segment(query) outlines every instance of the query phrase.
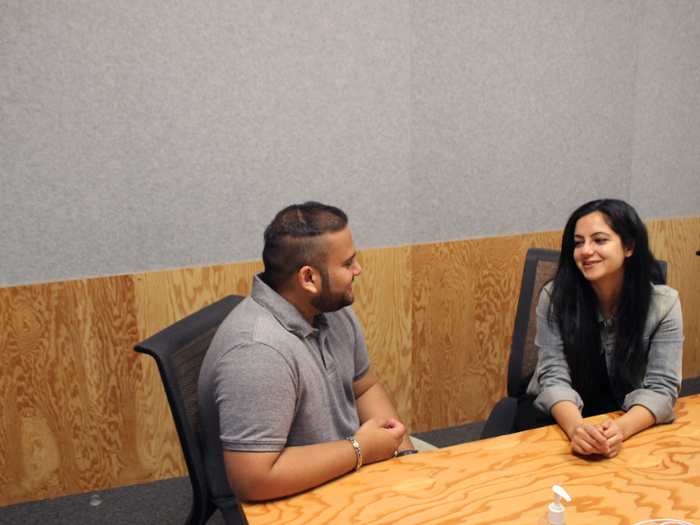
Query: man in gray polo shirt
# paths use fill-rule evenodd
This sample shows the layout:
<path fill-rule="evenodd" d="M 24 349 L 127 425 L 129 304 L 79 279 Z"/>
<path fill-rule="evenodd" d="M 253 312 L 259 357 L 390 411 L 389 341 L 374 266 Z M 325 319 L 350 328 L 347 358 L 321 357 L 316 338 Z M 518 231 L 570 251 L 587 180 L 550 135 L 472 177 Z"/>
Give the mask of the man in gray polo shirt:
<path fill-rule="evenodd" d="M 265 231 L 264 272 L 255 276 L 251 294 L 222 323 L 203 362 L 199 384 L 199 409 L 205 435 L 204 458 L 212 493 L 225 517 L 235 508 L 234 491 L 241 500 L 263 500 L 290 495 L 316 486 L 369 463 L 382 460 L 414 448 L 390 399 L 370 369 L 366 345 L 357 317 L 349 306 L 353 303 L 352 283 L 361 272 L 345 213 L 336 208 L 310 202 L 282 209 Z"/>

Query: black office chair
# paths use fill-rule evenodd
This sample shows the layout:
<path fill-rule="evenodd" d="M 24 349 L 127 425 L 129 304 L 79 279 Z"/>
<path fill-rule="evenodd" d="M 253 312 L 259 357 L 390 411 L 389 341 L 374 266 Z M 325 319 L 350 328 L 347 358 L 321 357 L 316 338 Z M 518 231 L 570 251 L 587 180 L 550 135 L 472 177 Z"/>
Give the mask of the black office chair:
<path fill-rule="evenodd" d="M 545 284 L 555 277 L 560 254 L 559 250 L 532 248 L 527 251 L 512 339 L 507 378 L 507 396 L 498 401 L 492 410 L 479 438 L 485 439 L 510 433 L 517 408 L 518 388 L 523 378 L 533 373 L 538 360 L 538 349 L 534 342 L 537 326 L 536 309 L 541 291 Z"/>
<path fill-rule="evenodd" d="M 516 314 L 509 361 L 507 383 L 507 397 L 502 398 L 493 408 L 479 438 L 485 439 L 510 433 L 517 408 L 518 389 L 522 380 L 534 372 L 538 358 L 538 348 L 534 343 L 537 326 L 536 309 L 541 291 L 545 284 L 554 278 L 558 267 L 560 251 L 537 248 L 530 248 L 527 253 L 524 267 L 521 287 Z M 659 261 L 664 281 L 666 281 L 667 269 L 667 261 Z"/>
<path fill-rule="evenodd" d="M 205 473 L 202 455 L 203 433 L 198 411 L 197 390 L 200 368 L 210 344 L 220 324 L 233 309 L 237 305 L 244 299 L 240 296 L 230 295 L 190 315 L 161 331 L 135 346 L 135 351 L 152 356 L 156 361 L 173 416 L 185 459 L 193 489 L 193 500 L 191 510 L 184 525 L 204 525 L 215 511 L 216 507 L 211 500 Z"/>

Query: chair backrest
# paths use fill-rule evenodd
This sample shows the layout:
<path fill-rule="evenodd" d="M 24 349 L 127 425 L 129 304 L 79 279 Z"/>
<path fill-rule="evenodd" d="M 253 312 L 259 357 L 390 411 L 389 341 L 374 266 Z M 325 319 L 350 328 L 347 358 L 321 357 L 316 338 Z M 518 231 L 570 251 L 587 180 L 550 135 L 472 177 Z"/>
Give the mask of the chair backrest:
<path fill-rule="evenodd" d="M 521 380 L 533 373 L 538 359 L 538 348 L 534 343 L 537 327 L 536 309 L 542 289 L 555 276 L 558 266 L 560 251 L 540 248 L 530 248 L 527 252 L 515 321 L 509 362 L 507 392 L 509 397 L 518 397 L 518 390 Z M 666 281 L 667 269 L 667 262 L 659 260 L 664 282 Z"/>
<path fill-rule="evenodd" d="M 174 420 L 193 487 L 193 499 L 192 508 L 186 522 L 187 525 L 204 525 L 216 508 L 210 499 L 202 455 L 203 433 L 197 405 L 197 389 L 200 369 L 209 346 L 220 324 L 233 309 L 238 304 L 244 299 L 240 296 L 230 295 L 190 315 L 161 331 L 135 346 L 136 351 L 152 356 L 156 361 Z"/>
<path fill-rule="evenodd" d="M 507 392 L 509 397 L 517 397 L 519 385 L 522 379 L 533 372 L 537 363 L 538 349 L 534 343 L 536 332 L 536 316 L 535 312 L 541 291 L 545 284 L 554 278 L 558 267 L 560 251 L 540 248 L 530 248 L 527 253 L 524 268 L 513 333 L 509 363 Z"/>

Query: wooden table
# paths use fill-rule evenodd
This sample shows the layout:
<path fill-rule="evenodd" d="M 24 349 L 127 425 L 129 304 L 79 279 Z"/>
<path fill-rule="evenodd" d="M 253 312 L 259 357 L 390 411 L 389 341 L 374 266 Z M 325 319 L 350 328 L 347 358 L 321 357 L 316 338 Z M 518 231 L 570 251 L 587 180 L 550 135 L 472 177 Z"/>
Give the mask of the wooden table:
<path fill-rule="evenodd" d="M 572 503 L 565 503 L 567 524 L 611 524 L 632 525 L 645 520 L 662 518 L 682 520 L 700 525 L 700 395 L 680 399 L 675 409 L 677 422 L 648 429 L 624 442 L 620 455 L 613 459 L 574 456 L 562 430 L 556 426 L 455 446 L 373 464 L 309 491 L 288 498 L 242 506 L 250 525 L 275 524 L 386 524 L 417 525 L 445 523 L 537 525 L 553 500 L 552 485 L 563 486 L 572 498 Z M 602 415 L 591 420 L 603 421 Z"/>

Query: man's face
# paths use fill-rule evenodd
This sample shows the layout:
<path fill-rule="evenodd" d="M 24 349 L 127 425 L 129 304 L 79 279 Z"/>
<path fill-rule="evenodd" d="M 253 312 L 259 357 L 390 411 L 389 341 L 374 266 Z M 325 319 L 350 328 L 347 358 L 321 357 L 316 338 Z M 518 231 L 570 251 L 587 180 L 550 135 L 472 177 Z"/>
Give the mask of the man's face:
<path fill-rule="evenodd" d="M 328 250 L 329 254 L 326 267 L 318 269 L 321 276 L 321 290 L 311 301 L 312 306 L 321 312 L 333 312 L 351 304 L 355 301 L 352 289 L 354 279 L 363 270 L 355 258 L 356 252 L 349 226 L 341 231 L 324 235 L 324 239 L 328 244 Z"/>

